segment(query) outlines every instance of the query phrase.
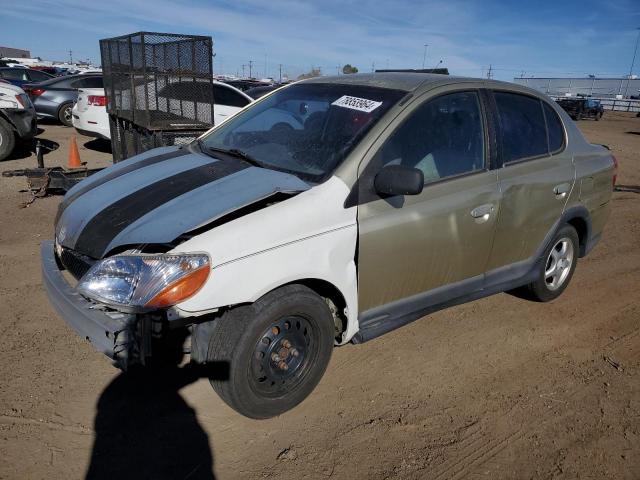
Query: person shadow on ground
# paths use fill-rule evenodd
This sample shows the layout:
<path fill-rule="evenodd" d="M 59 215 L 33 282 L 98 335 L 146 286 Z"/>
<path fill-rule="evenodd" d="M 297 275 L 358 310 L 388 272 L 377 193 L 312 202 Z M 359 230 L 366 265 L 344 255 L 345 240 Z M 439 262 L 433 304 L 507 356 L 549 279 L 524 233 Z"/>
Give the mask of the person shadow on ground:
<path fill-rule="evenodd" d="M 137 367 L 119 375 L 108 385 L 99 398 L 95 422 L 95 437 L 87 479 L 176 479 L 214 479 L 212 448 L 206 433 L 197 421 L 195 412 L 180 395 L 179 390 L 203 377 L 228 378 L 228 365 L 204 365 L 188 364 L 182 367 L 168 366 L 161 368 Z"/>

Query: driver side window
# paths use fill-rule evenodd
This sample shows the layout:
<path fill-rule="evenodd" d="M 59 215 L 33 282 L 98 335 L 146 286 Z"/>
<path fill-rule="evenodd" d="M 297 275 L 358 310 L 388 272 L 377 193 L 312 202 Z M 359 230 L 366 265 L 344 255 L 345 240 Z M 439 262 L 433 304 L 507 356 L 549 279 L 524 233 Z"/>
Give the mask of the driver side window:
<path fill-rule="evenodd" d="M 485 169 L 485 160 L 484 131 L 479 99 L 477 92 L 459 92 L 444 95 L 428 101 L 416 109 L 387 140 L 372 161 L 381 169 L 388 165 L 400 165 L 419 169 L 424 173 L 425 185 L 445 178 Z"/>

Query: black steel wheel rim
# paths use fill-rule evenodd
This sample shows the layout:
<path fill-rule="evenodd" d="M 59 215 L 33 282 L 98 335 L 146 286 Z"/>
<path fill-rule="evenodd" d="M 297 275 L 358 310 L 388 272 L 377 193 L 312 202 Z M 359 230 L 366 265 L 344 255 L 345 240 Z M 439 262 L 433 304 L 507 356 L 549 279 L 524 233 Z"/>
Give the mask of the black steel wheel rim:
<path fill-rule="evenodd" d="M 267 397 L 279 397 L 295 389 L 304 381 L 314 358 L 317 354 L 317 332 L 312 323 L 307 319 L 298 315 L 282 317 L 276 320 L 263 333 L 256 344 L 252 357 L 250 372 L 250 383 L 254 392 Z"/>

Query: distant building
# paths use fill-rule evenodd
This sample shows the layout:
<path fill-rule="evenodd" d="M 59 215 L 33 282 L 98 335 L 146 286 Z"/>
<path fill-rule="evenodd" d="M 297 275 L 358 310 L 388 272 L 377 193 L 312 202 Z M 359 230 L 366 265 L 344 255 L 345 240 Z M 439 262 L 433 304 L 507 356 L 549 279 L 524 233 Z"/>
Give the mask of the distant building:
<path fill-rule="evenodd" d="M 7 47 L 0 46 L 0 58 L 6 57 L 13 58 L 30 58 L 31 56 L 30 51 L 22 49 Z"/>
<path fill-rule="evenodd" d="M 640 79 L 634 76 L 629 77 L 613 78 L 598 78 L 594 77 L 582 78 L 542 78 L 538 77 L 518 78 L 514 78 L 514 83 L 520 84 L 533 88 L 551 96 L 591 96 L 601 98 L 637 98 L 640 94 Z"/>

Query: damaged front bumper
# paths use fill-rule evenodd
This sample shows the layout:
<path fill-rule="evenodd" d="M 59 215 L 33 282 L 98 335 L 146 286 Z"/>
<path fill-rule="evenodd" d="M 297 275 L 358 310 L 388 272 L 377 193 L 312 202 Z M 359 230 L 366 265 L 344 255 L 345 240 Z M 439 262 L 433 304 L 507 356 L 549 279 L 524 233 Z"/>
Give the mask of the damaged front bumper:
<path fill-rule="evenodd" d="M 56 259 L 53 241 L 46 241 L 41 244 L 41 257 L 43 282 L 51 303 L 62 318 L 82 337 L 86 339 L 97 349 L 112 359 L 119 368 L 125 369 L 137 360 L 138 346 L 136 340 L 137 318 L 135 314 L 128 314 L 119 312 L 102 310 L 98 305 L 87 300 L 83 297 L 66 281 Z"/>

